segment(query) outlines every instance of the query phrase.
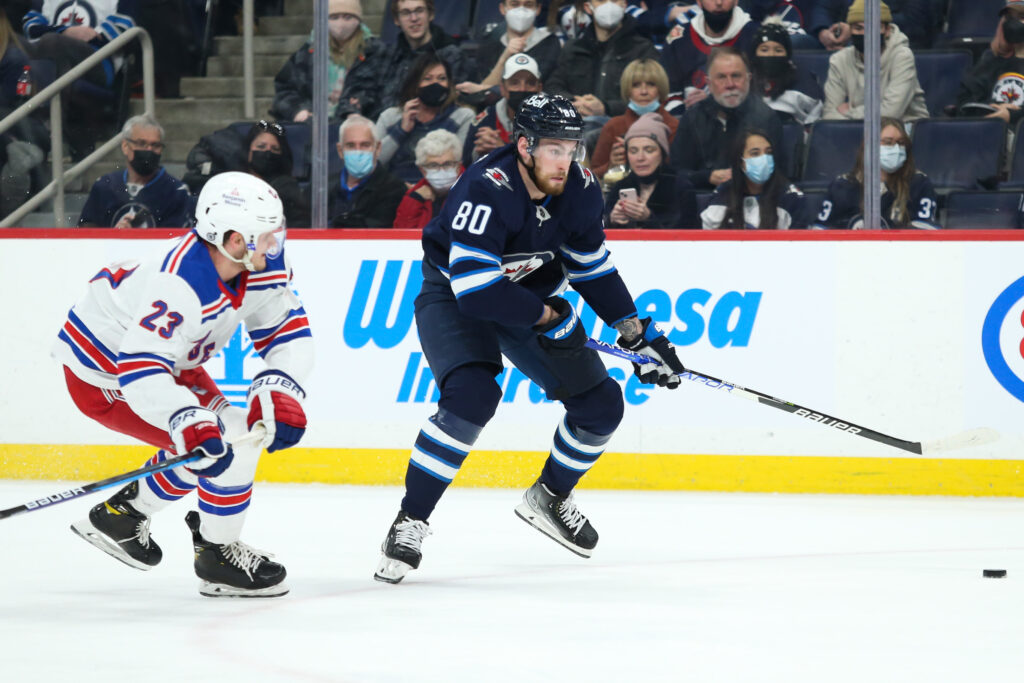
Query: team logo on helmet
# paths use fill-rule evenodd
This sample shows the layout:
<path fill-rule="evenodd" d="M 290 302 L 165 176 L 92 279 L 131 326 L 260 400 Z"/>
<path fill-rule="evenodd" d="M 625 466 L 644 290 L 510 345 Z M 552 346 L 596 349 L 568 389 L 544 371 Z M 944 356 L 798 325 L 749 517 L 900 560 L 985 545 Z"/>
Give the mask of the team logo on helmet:
<path fill-rule="evenodd" d="M 500 168 L 492 167 L 484 170 L 484 176 L 498 187 L 512 190 L 512 189 L 508 175 Z"/>

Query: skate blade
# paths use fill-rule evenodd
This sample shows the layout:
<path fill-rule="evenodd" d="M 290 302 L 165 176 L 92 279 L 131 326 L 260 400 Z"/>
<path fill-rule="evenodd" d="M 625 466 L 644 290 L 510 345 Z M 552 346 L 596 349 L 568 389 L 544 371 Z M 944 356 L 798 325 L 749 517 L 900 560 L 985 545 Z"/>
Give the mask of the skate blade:
<path fill-rule="evenodd" d="M 374 576 L 375 580 L 391 584 L 398 584 L 404 579 L 407 573 L 413 569 L 410 564 L 383 555 Z"/>
<path fill-rule="evenodd" d="M 259 589 L 245 589 L 223 584 L 201 581 L 199 590 L 200 594 L 207 597 L 250 598 L 266 598 L 283 596 L 289 592 L 289 588 L 283 583 Z"/>
<path fill-rule="evenodd" d="M 536 513 L 525 502 L 519 504 L 515 509 L 516 515 L 525 522 L 580 557 L 589 558 L 592 556 L 592 549 L 587 549 L 574 544 L 562 537 L 557 530 L 551 528 L 544 518 Z"/>
<path fill-rule="evenodd" d="M 133 568 L 144 571 L 150 571 L 153 567 L 137 560 L 124 551 L 122 547 L 94 527 L 95 526 L 86 518 L 70 525 L 71 530 L 77 535 L 89 543 L 112 557 Z"/>

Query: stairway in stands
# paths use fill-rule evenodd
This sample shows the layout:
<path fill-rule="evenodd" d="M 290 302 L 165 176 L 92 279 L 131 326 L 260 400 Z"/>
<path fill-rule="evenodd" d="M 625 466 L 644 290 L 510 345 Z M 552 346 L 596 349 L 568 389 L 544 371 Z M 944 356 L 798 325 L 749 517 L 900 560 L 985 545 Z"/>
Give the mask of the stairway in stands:
<path fill-rule="evenodd" d="M 206 77 L 188 77 L 181 80 L 181 98 L 155 100 L 156 117 L 165 130 L 165 149 L 162 160 L 169 173 L 179 178 L 183 176 L 188 153 L 202 136 L 235 122 L 244 120 L 243 39 L 240 35 L 215 37 Z M 283 16 L 259 16 L 254 41 L 254 83 L 256 119 L 267 118 L 274 94 L 273 78 L 286 61 L 309 37 L 312 26 L 312 0 L 285 0 Z M 117 148 L 108 158 L 98 163 L 69 185 L 65 196 L 66 226 L 74 226 L 93 182 L 102 175 L 125 167 L 123 155 Z M 379 34 L 385 0 L 363 0 L 364 21 L 375 34 Z M 48 202 L 45 210 L 27 215 L 21 224 L 26 227 L 49 227 L 54 225 L 53 209 Z M 132 115 L 144 110 L 142 100 L 132 100 Z"/>

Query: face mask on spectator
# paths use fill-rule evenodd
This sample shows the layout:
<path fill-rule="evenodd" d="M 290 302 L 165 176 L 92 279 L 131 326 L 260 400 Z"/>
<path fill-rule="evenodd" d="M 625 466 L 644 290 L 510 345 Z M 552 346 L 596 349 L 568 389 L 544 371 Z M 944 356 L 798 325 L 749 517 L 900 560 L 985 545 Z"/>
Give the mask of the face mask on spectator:
<path fill-rule="evenodd" d="M 430 107 L 437 107 L 443 104 L 449 95 L 449 91 L 448 87 L 439 83 L 433 83 L 426 86 L 420 87 L 418 91 L 418 97 L 423 104 Z"/>
<path fill-rule="evenodd" d="M 340 42 L 348 40 L 355 32 L 360 24 L 358 19 L 354 20 L 342 18 L 339 18 L 334 20 L 328 19 L 328 27 L 331 37 Z"/>
<path fill-rule="evenodd" d="M 525 7 L 516 7 L 506 11 L 505 15 L 505 19 L 508 29 L 515 32 L 520 33 L 526 32 L 533 24 L 537 15 L 535 11 Z"/>
<path fill-rule="evenodd" d="M 442 191 L 447 190 L 454 184 L 457 179 L 459 174 L 458 169 L 442 169 L 430 170 L 426 171 L 424 177 L 432 188 L 437 191 Z"/>
<path fill-rule="evenodd" d="M 733 15 L 732 10 L 717 12 L 712 12 L 705 9 L 702 10 L 706 27 L 711 31 L 715 33 L 721 33 L 728 27 Z"/>
<path fill-rule="evenodd" d="M 135 150 L 132 160 L 129 162 L 132 168 L 141 176 L 148 176 L 152 174 L 159 168 L 161 155 L 151 150 Z"/>
<path fill-rule="evenodd" d="M 638 116 L 657 111 L 660 106 L 660 101 L 656 99 L 645 105 L 638 104 L 631 99 L 628 104 L 629 109 L 636 113 Z"/>
<path fill-rule="evenodd" d="M 266 177 L 276 176 L 281 169 L 284 155 L 267 150 L 258 150 L 252 152 L 252 156 L 250 165 L 255 172 L 261 176 Z"/>
<path fill-rule="evenodd" d="M 624 8 L 613 1 L 609 1 L 593 9 L 594 20 L 598 26 L 604 29 L 611 29 L 617 26 L 622 22 L 625 12 Z"/>
<path fill-rule="evenodd" d="M 765 154 L 757 157 L 752 157 L 744 159 L 744 173 L 750 181 L 756 184 L 763 184 L 769 180 L 774 170 L 774 159 L 772 154 Z"/>
<path fill-rule="evenodd" d="M 851 34 L 851 43 L 857 52 L 863 54 L 864 50 L 864 34 Z M 880 52 L 884 51 L 886 43 L 886 35 L 880 35 Z"/>
<path fill-rule="evenodd" d="M 373 153 L 369 151 L 344 151 L 344 162 L 347 173 L 358 178 L 361 178 L 367 175 L 372 171 L 374 163 Z"/>
<path fill-rule="evenodd" d="M 1024 43 L 1024 22 L 1017 19 L 1006 17 L 1003 23 L 1003 34 L 1006 41 L 1012 44 L 1017 44 Z"/>
<path fill-rule="evenodd" d="M 756 56 L 754 59 L 754 68 L 759 72 L 769 79 L 777 79 L 785 75 L 788 71 L 790 67 L 790 58 L 786 56 Z"/>
<path fill-rule="evenodd" d="M 900 169 L 904 164 L 907 158 L 906 149 L 903 145 L 882 145 L 880 149 L 880 165 L 881 169 L 888 173 L 892 173 Z"/>
<path fill-rule="evenodd" d="M 507 99 L 507 102 L 509 106 L 514 112 L 517 111 L 524 100 L 535 93 L 531 91 L 509 91 Z"/>

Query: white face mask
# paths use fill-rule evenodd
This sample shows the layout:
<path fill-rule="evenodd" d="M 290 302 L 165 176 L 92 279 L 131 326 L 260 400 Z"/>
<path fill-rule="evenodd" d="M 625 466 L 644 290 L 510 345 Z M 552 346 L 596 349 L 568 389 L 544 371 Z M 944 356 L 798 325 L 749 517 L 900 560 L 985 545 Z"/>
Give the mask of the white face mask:
<path fill-rule="evenodd" d="M 443 191 L 447 190 L 454 184 L 458 177 L 458 169 L 438 169 L 436 170 L 428 170 L 424 175 L 424 177 L 432 188 L 437 191 Z"/>
<path fill-rule="evenodd" d="M 335 20 L 328 20 L 328 27 L 331 37 L 340 42 L 346 41 L 353 35 L 360 24 L 360 22 L 340 18 Z"/>
<path fill-rule="evenodd" d="M 887 173 L 892 173 L 900 169 L 904 164 L 907 158 L 906 149 L 903 145 L 882 145 L 880 148 L 880 167 Z"/>
<path fill-rule="evenodd" d="M 525 7 L 516 7 L 506 11 L 505 16 L 505 20 L 509 30 L 519 33 L 525 32 L 533 25 L 537 15 L 533 10 Z"/>
<path fill-rule="evenodd" d="M 609 1 L 593 9 L 594 20 L 599 27 L 606 29 L 610 29 L 619 25 L 623 19 L 625 12 L 624 8 L 613 1 Z"/>

